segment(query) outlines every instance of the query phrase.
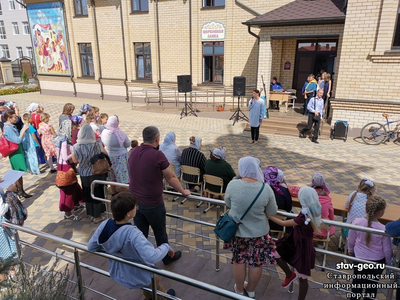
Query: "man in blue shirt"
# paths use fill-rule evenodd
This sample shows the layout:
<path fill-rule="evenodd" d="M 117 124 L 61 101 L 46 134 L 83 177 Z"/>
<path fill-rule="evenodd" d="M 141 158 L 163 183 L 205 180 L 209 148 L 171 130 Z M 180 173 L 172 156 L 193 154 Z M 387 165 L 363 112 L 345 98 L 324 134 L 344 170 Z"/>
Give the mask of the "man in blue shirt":
<path fill-rule="evenodd" d="M 305 132 L 311 130 L 313 123 L 315 123 L 314 128 L 314 134 L 312 140 L 312 142 L 317 143 L 319 129 L 323 113 L 324 105 L 323 95 L 324 91 L 321 89 L 317 92 L 317 96 L 310 99 L 308 103 L 307 109 L 309 112 L 308 119 L 308 123 L 306 127 L 301 130 L 299 135 L 300 139 L 305 137 Z"/>
<path fill-rule="evenodd" d="M 272 80 L 272 82 L 270 84 L 270 91 L 281 91 L 282 89 L 281 83 L 277 82 L 277 77 L 273 77 Z M 272 106 L 277 108 L 279 111 L 279 101 L 271 101 Z"/>

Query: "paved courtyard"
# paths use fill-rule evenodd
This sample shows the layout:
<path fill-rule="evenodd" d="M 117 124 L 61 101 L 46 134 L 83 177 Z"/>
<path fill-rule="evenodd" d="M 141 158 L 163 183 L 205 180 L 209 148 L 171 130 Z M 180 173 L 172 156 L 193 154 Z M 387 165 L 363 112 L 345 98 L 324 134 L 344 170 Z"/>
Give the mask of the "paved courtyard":
<path fill-rule="evenodd" d="M 142 109 L 143 102 L 132 103 L 65 97 L 45 96 L 36 93 L 2 96 L 2 99 L 16 101 L 23 113 L 30 102 L 37 102 L 51 115 L 50 122 L 57 130 L 59 116 L 65 103 L 70 102 L 76 106 L 75 114 L 83 102 L 100 107 L 100 112 L 105 112 L 109 115 L 118 115 L 121 129 L 131 138 L 141 141 L 141 131 L 145 126 L 152 125 L 159 127 L 163 139 L 167 132 L 174 131 L 177 137 L 177 143 L 182 149 L 188 146 L 190 136 L 195 135 L 203 139 L 202 150 L 207 158 L 211 149 L 221 145 L 227 148 L 227 160 L 237 172 L 237 162 L 240 157 L 251 155 L 260 159 L 263 167 L 274 165 L 284 171 L 286 180 L 289 185 L 307 185 L 313 172 L 322 172 L 332 193 L 348 194 L 355 189 L 362 178 L 367 177 L 376 183 L 379 194 L 391 203 L 400 205 L 398 197 L 400 193 L 400 176 L 399 163 L 396 163 L 400 147 L 392 143 L 386 145 L 370 146 L 361 143 L 356 139 L 350 139 L 346 142 L 339 140 L 324 140 L 317 145 L 305 139 L 279 135 L 261 136 L 259 145 L 248 144 L 250 132 L 243 132 L 246 123 L 242 122 L 233 126 L 231 121 L 219 117 L 218 113 L 209 113 L 204 118 L 200 112 L 198 118 L 192 116 L 180 119 L 179 112 L 165 113 Z M 24 180 L 26 191 L 34 196 L 24 201 L 29 216 L 25 226 L 79 242 L 86 243 L 97 226 L 84 217 L 81 221 L 65 221 L 62 214 L 58 209 L 59 191 L 54 182 L 55 176 L 47 171 L 40 175 L 25 175 Z M 195 209 L 195 203 L 188 203 L 181 205 L 177 202 L 167 201 L 167 209 L 171 212 L 215 223 L 215 212 L 211 211 L 206 215 L 202 214 L 202 209 Z M 179 242 L 209 248 L 206 243 L 202 244 L 201 238 L 192 239 L 182 234 L 171 234 L 172 238 Z M 61 251 L 56 245 L 41 239 L 36 239 L 32 236 L 22 235 L 23 239 L 46 247 L 57 252 Z M 0 161 L 0 175 L 10 169 L 8 159 Z M 46 262 L 49 258 L 41 255 L 31 255 L 33 263 Z M 195 229 L 193 225 L 185 225 L 185 230 Z M 173 226 L 181 226 L 181 222 L 173 222 Z M 34 252 L 27 250 L 27 254 Z"/>

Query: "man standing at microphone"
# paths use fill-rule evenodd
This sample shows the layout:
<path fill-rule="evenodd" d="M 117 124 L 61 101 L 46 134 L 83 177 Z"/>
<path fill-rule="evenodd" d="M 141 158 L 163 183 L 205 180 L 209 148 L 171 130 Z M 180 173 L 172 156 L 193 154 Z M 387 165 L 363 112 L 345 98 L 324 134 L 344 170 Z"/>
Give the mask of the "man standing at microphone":
<path fill-rule="evenodd" d="M 250 144 L 254 143 L 258 143 L 259 135 L 259 129 L 261 124 L 264 117 L 264 113 L 265 109 L 264 106 L 264 102 L 260 97 L 260 91 L 258 90 L 253 90 L 253 98 L 250 100 L 249 105 L 249 120 L 251 128 L 251 136 L 252 142 L 251 140 Z"/>

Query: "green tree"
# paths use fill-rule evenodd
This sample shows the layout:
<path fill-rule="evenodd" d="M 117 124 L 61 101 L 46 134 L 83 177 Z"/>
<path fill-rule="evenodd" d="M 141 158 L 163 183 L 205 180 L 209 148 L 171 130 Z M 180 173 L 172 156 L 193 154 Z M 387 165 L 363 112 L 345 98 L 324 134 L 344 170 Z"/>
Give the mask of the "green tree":
<path fill-rule="evenodd" d="M 29 83 L 29 79 L 27 74 L 24 70 L 22 73 L 22 79 L 24 83 L 24 85 L 27 85 Z"/>

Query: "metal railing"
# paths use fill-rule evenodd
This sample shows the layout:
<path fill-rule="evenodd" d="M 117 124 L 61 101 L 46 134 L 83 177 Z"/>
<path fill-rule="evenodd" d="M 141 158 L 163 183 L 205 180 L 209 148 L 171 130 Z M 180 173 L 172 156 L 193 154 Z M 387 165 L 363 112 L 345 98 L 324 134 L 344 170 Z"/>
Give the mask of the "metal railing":
<path fill-rule="evenodd" d="M 164 194 L 174 196 L 185 198 L 192 200 L 199 201 L 216 205 L 216 221 L 220 215 L 220 207 L 225 207 L 225 201 L 191 195 L 189 196 L 184 196 L 180 193 L 164 190 Z M 346 223 L 322 219 L 323 223 L 341 228 L 346 228 L 386 236 L 390 236 L 382 230 L 375 229 Z M 372 264 L 376 264 L 376 262 L 360 259 L 343 254 L 316 248 L 315 251 L 324 255 L 329 255 L 341 259 L 363 263 Z M 110 200 L 97 197 L 93 194 L 93 189 L 95 184 L 114 185 L 114 186 L 128 188 L 130 185 L 120 183 L 96 180 L 92 182 L 91 193 L 92 198 L 103 202 L 110 203 Z M 215 227 L 216 224 L 168 213 L 165 214 L 168 216 L 180 220 L 211 227 Z M 218 273 L 220 262 L 220 240 L 216 237 L 216 242 L 215 253 L 211 253 L 216 255 L 216 265 L 215 269 Z M 327 266 L 315 265 L 323 270 L 329 270 L 333 272 L 344 274 L 348 274 L 348 273 L 334 269 L 328 268 Z M 384 269 L 394 272 L 400 272 L 400 268 L 386 265 Z M 297 216 L 296 214 L 278 211 L 277 214 L 293 218 Z M 396 265 L 399 265 L 400 251 L 400 242 L 397 248 Z M 389 290 L 386 299 L 389 300 L 392 298 L 393 290 Z M 342 289 L 338 289 L 347 293 L 349 290 Z M 211 238 L 207 236 L 201 235 L 203 237 L 211 240 Z M 289 287 L 289 292 L 293 291 L 293 287 Z M 183 231 L 189 234 L 195 234 L 195 233 Z M 320 282 L 313 282 L 322 285 L 324 284 Z M 172 230 L 176 230 L 176 228 L 170 228 Z"/>
<path fill-rule="evenodd" d="M 188 101 L 197 111 L 197 104 L 208 107 L 209 105 L 215 110 L 217 106 L 230 106 L 237 107 L 237 97 L 233 95 L 233 87 L 197 87 L 187 94 Z M 169 105 L 174 104 L 177 109 L 184 104 L 184 93 L 179 93 L 177 88 L 144 88 L 141 90 L 130 91 L 131 107 L 133 110 L 134 106 L 134 99 L 138 98 L 142 98 L 147 106 L 155 103 L 160 105 L 164 110 L 164 105 L 169 104 Z M 247 106 L 247 100 L 252 97 L 252 90 L 256 86 L 246 86 L 246 95 L 241 97 L 240 106 Z"/>
<path fill-rule="evenodd" d="M 97 268 L 87 264 L 81 263 L 79 259 L 79 254 L 78 250 L 91 253 L 99 256 L 135 267 L 153 274 L 152 279 L 152 286 L 151 290 L 152 294 L 152 299 L 157 299 L 157 295 L 173 300 L 179 300 L 179 298 L 157 291 L 157 286 L 154 275 L 159 275 L 212 293 L 231 299 L 252 299 L 221 288 L 176 273 L 137 263 L 125 260 L 116 256 L 98 252 L 91 252 L 88 250 L 86 245 L 52 235 L 39 231 L 6 222 L 2 222 L 2 226 L 14 229 L 14 239 L 18 248 L 20 243 L 18 231 L 33 235 L 39 237 L 73 248 L 74 260 L 65 256 L 47 250 L 46 252 L 50 254 L 74 264 L 76 269 L 77 280 L 78 280 L 79 299 L 84 299 L 84 288 L 81 273 L 81 267 L 83 267 L 109 277 L 109 272 Z M 34 245 L 36 250 L 41 250 L 39 246 Z M 29 243 L 23 242 L 24 246 L 29 246 Z"/>

